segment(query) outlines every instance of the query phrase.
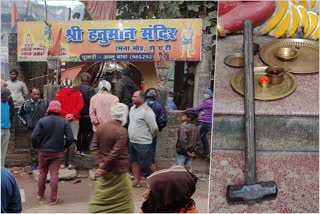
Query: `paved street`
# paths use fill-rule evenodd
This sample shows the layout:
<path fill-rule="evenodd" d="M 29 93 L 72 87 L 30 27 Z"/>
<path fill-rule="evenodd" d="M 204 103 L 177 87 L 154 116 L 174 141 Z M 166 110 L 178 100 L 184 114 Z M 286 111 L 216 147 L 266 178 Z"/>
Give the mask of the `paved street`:
<path fill-rule="evenodd" d="M 36 197 L 37 185 L 36 181 L 32 177 L 25 173 L 20 173 L 16 175 L 18 182 L 20 190 L 24 191 L 25 198 L 25 202 L 23 202 L 23 213 L 61 213 L 59 212 L 67 213 L 83 213 L 87 212 L 87 204 L 95 188 L 95 182 L 88 178 L 84 178 L 76 179 L 68 181 L 59 181 L 59 196 L 63 199 L 63 203 L 61 205 L 53 206 L 48 206 L 48 199 L 50 187 L 47 182 L 45 198 L 43 201 L 38 201 Z M 197 207 L 199 212 L 203 213 L 207 212 L 208 202 L 208 181 L 200 181 L 199 179 L 197 186 L 197 190 L 193 197 L 196 202 Z M 144 181 L 142 182 L 143 188 L 134 188 L 135 208 L 135 212 L 140 212 L 140 207 L 142 203 L 142 194 L 146 188 L 146 184 Z M 84 175 L 88 174 L 87 171 L 81 171 L 77 173 Z M 73 184 L 75 180 L 81 180 L 81 182 Z"/>

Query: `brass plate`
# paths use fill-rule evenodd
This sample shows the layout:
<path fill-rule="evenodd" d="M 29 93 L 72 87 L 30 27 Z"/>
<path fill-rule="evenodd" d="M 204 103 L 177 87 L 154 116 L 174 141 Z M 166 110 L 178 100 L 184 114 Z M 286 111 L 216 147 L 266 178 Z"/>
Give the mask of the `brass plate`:
<path fill-rule="evenodd" d="M 292 74 L 286 72 L 284 75 L 284 79 L 286 79 L 280 84 L 276 85 L 272 85 L 270 84 L 267 88 L 263 88 L 259 85 L 258 80 L 261 76 L 266 75 L 266 73 L 264 72 L 267 67 L 255 67 L 254 70 L 254 81 L 255 95 L 255 99 L 260 100 L 273 100 L 282 98 L 289 95 L 290 94 L 295 90 L 297 86 L 296 79 Z M 233 73 L 233 74 L 230 80 L 231 85 L 233 89 L 242 95 L 244 95 L 245 85 L 244 70 L 240 70 L 240 71 Z"/>
<path fill-rule="evenodd" d="M 317 41 L 313 41 L 304 39 L 279 39 L 270 42 L 264 45 L 260 50 L 259 54 L 262 61 L 266 64 L 272 66 L 279 66 L 285 69 L 285 71 L 293 73 L 314 73 L 319 72 L 319 44 Z M 297 57 L 289 61 L 284 61 L 280 59 L 274 54 L 277 49 L 282 47 L 289 47 L 294 48 L 297 52 Z"/>
<path fill-rule="evenodd" d="M 244 58 L 243 54 L 239 53 L 235 53 L 230 55 L 229 54 L 226 58 L 225 56 L 224 63 L 227 65 L 233 67 L 244 67 L 245 63 L 244 60 Z"/>

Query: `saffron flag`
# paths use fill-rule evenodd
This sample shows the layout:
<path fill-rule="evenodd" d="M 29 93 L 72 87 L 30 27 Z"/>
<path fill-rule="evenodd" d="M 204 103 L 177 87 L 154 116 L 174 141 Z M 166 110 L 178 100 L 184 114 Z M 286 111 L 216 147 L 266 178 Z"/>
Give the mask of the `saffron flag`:
<path fill-rule="evenodd" d="M 61 43 L 61 38 L 62 28 L 60 28 L 60 29 L 57 36 L 55 41 L 53 45 L 50 48 L 48 52 L 48 55 L 51 56 L 57 56 L 61 54 L 61 46 L 60 41 Z"/>
<path fill-rule="evenodd" d="M 61 80 L 63 80 L 67 78 L 71 79 L 73 82 L 77 76 L 82 69 L 85 65 L 86 64 L 83 64 L 75 67 L 73 67 L 69 68 L 61 72 Z"/>
<path fill-rule="evenodd" d="M 15 24 L 16 21 L 19 20 L 19 15 L 16 5 L 15 1 L 13 1 L 11 11 L 11 28 L 13 28 Z"/>
<path fill-rule="evenodd" d="M 90 15 L 94 20 L 115 20 L 116 18 L 116 1 L 95 1 L 91 0 L 93 1 L 80 1 L 85 4 L 86 9 Z"/>

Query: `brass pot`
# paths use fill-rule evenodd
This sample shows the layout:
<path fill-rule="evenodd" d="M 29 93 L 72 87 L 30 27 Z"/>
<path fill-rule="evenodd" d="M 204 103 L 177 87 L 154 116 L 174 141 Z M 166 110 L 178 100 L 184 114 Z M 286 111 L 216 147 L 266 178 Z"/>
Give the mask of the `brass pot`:
<path fill-rule="evenodd" d="M 284 75 L 285 71 L 284 69 L 278 66 L 270 66 L 264 71 L 268 74 L 266 75 L 271 78 L 271 80 L 270 84 L 275 85 L 280 84 L 282 83 L 284 79 Z"/>
<path fill-rule="evenodd" d="M 290 61 L 297 57 L 298 53 L 294 48 L 288 47 L 281 47 L 276 50 L 274 54 L 283 61 Z"/>

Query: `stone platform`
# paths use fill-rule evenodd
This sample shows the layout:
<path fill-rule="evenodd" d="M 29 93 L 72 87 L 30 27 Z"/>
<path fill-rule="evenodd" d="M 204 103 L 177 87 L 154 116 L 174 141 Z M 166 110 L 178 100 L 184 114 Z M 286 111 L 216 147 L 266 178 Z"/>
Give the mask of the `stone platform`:
<path fill-rule="evenodd" d="M 66 168 L 65 169 L 61 169 L 59 170 L 59 174 L 58 176 L 59 180 L 71 180 L 77 177 L 77 170 L 73 169 L 70 170 Z M 37 182 L 38 180 L 39 171 L 38 170 L 34 170 L 32 175 L 33 175 L 34 178 Z M 50 172 L 48 172 L 47 178 L 47 182 L 50 181 Z"/>
<path fill-rule="evenodd" d="M 257 175 L 258 181 L 275 181 L 278 187 L 279 193 L 277 199 L 253 204 L 246 203 L 234 205 L 226 204 L 226 191 L 227 185 L 244 184 L 245 158 L 244 154 L 245 142 L 244 97 L 233 90 L 230 83 L 230 79 L 233 73 L 239 71 L 239 68 L 232 68 L 224 64 L 224 57 L 236 52 L 242 52 L 243 44 L 243 35 L 233 35 L 217 41 L 216 55 L 214 116 L 213 127 L 212 149 L 210 179 L 210 191 L 209 212 L 226 212 L 230 213 L 235 212 L 319 212 L 319 197 L 319 81 L 319 73 L 311 74 L 294 74 L 297 80 L 297 89 L 288 96 L 277 100 L 267 101 L 255 100 L 256 125 L 255 129 L 257 149 Z M 275 38 L 254 36 L 254 42 L 262 46 Z M 260 60 L 258 55 L 254 55 L 254 66 L 266 66 Z"/>
<path fill-rule="evenodd" d="M 264 101 L 256 100 L 255 105 L 256 115 L 277 115 L 286 116 L 284 115 L 293 116 L 319 116 L 319 73 L 314 73 L 312 74 L 294 74 L 297 80 L 297 87 L 295 91 L 288 96 L 281 99 L 269 101 Z M 244 97 L 233 90 L 230 84 L 230 79 L 233 73 L 243 69 L 241 68 L 233 68 L 224 64 L 224 58 L 229 55 L 236 52 L 242 52 L 243 46 L 243 37 L 238 35 L 236 36 L 229 36 L 224 39 L 218 39 L 216 51 L 219 53 L 216 57 L 216 69 L 214 78 L 215 80 L 215 98 L 214 109 L 215 115 L 244 115 Z M 268 42 L 274 40 L 274 38 L 268 37 L 262 37 L 254 36 L 254 42 L 259 44 L 261 47 Z M 268 66 L 263 64 L 257 54 L 254 58 L 254 66 Z"/>
<path fill-rule="evenodd" d="M 244 184 L 244 156 L 243 152 L 237 151 L 215 151 L 212 155 L 212 163 L 210 182 L 210 197 L 209 212 L 212 213 L 319 213 L 319 169 L 318 164 L 319 158 L 317 153 L 281 152 L 268 152 L 266 151 L 257 153 L 257 181 L 275 181 L 278 189 L 278 194 L 276 199 L 257 203 L 227 204 L 226 199 L 226 189 L 227 185 Z"/>

